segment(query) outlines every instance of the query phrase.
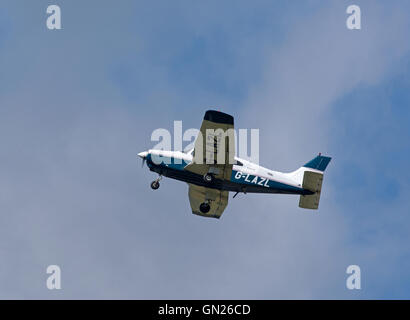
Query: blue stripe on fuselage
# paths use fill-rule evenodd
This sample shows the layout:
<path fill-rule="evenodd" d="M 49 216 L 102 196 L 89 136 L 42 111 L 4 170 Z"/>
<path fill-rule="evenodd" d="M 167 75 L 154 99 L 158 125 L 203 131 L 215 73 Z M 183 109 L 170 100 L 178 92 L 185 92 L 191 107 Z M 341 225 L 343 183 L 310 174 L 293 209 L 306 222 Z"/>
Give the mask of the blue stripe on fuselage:
<path fill-rule="evenodd" d="M 269 188 L 277 190 L 281 190 L 285 191 L 296 192 L 303 190 L 303 188 L 299 188 L 255 175 L 250 174 L 246 174 L 236 170 L 232 170 L 230 181 L 236 184 L 247 186 L 246 185 L 258 186 L 262 188 Z M 159 165 L 153 162 L 151 153 L 147 157 L 147 165 L 151 168 L 157 166 L 177 170 L 184 171 L 185 166 L 186 166 L 190 163 L 182 159 L 170 157 L 166 157 L 162 156 L 158 160 L 162 161 Z"/>
<path fill-rule="evenodd" d="M 280 190 L 289 191 L 300 191 L 304 189 L 282 183 L 262 177 L 255 175 L 243 173 L 239 171 L 232 170 L 231 178 L 231 182 L 247 185 L 251 185 L 258 186 Z"/>

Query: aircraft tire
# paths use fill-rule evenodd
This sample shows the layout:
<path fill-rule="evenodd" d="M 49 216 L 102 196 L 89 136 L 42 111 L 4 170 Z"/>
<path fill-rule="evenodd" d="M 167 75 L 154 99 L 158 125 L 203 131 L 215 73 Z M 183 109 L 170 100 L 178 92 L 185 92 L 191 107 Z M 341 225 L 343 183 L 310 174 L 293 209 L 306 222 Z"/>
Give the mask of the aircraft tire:
<path fill-rule="evenodd" d="M 209 212 L 210 210 L 210 205 L 207 203 L 201 203 L 200 208 L 199 208 L 201 212 L 205 214 Z"/>
<path fill-rule="evenodd" d="M 154 181 L 151 183 L 151 187 L 153 190 L 157 190 L 160 186 L 160 185 L 158 181 Z"/>
<path fill-rule="evenodd" d="M 213 182 L 214 178 L 212 174 L 207 173 L 207 174 L 204 175 L 203 178 L 205 182 L 209 183 Z"/>

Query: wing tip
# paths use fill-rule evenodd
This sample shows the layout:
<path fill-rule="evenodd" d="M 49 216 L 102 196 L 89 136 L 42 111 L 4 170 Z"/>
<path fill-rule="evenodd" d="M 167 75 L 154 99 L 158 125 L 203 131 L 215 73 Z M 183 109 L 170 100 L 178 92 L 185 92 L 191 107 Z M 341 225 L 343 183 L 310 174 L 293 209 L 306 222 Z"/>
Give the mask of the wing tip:
<path fill-rule="evenodd" d="M 204 120 L 206 120 L 217 123 L 228 124 L 232 125 L 234 124 L 234 120 L 233 116 L 230 115 L 219 111 L 211 110 L 207 110 L 204 117 Z"/>

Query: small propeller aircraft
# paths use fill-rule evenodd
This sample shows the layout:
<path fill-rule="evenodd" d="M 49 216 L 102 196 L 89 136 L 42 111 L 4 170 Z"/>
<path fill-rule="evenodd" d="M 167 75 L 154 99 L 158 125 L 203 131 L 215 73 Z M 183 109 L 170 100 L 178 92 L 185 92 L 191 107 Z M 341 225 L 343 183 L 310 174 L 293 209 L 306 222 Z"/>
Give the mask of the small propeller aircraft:
<path fill-rule="evenodd" d="M 145 151 L 138 154 L 151 171 L 158 173 L 159 177 L 151 183 L 151 188 L 155 190 L 159 188 L 162 176 L 187 182 L 189 186 L 189 197 L 192 213 L 206 217 L 220 218 L 228 203 L 229 192 L 235 192 L 234 198 L 238 193 L 260 193 L 293 194 L 300 195 L 299 207 L 309 209 L 318 209 L 324 172 L 331 159 L 320 154 L 300 168 L 290 173 L 283 173 L 271 170 L 235 156 L 235 147 L 233 137 L 234 120 L 232 116 L 219 111 L 208 110 L 205 114 L 198 136 L 195 141 L 193 149 L 186 153 L 178 151 L 156 150 Z"/>

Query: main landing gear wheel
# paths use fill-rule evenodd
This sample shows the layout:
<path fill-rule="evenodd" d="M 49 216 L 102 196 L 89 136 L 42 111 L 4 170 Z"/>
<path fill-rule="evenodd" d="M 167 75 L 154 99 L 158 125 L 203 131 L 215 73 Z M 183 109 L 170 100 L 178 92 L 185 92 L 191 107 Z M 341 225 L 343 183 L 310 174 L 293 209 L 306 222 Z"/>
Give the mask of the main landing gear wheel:
<path fill-rule="evenodd" d="M 203 203 L 199 206 L 201 207 L 199 208 L 201 212 L 205 214 L 209 212 L 210 210 L 210 205 L 207 203 Z"/>
<path fill-rule="evenodd" d="M 205 182 L 210 183 L 214 180 L 214 178 L 212 174 L 207 173 L 207 174 L 204 175 L 203 178 L 205 181 Z"/>
<path fill-rule="evenodd" d="M 160 187 L 160 183 L 157 181 L 153 181 L 151 184 L 151 188 L 154 190 L 158 189 Z"/>

